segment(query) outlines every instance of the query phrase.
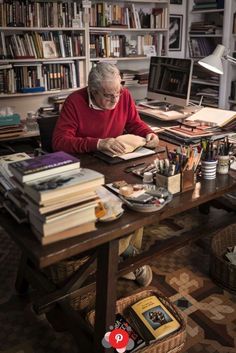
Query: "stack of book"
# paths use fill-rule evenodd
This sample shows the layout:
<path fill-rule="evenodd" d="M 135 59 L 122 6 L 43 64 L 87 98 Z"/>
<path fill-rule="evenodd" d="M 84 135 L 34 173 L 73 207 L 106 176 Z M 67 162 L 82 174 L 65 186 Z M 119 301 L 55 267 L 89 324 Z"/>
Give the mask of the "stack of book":
<path fill-rule="evenodd" d="M 95 224 L 96 219 L 95 210 L 98 203 L 96 188 L 104 183 L 104 175 L 92 170 L 80 168 L 80 161 L 76 158 L 64 152 L 56 152 L 54 153 L 9 164 L 9 169 L 13 175 L 13 181 L 22 194 L 26 205 L 27 214 L 33 231 L 42 244 L 47 244 L 91 231 L 96 229 Z"/>
<path fill-rule="evenodd" d="M 25 207 L 25 202 L 22 198 L 22 195 L 17 188 L 16 190 L 14 183 L 11 181 L 12 175 L 8 167 L 10 163 L 31 158 L 27 153 L 22 152 L 20 153 L 16 153 L 9 155 L 5 155 L 0 157 L 0 189 L 1 201 L 2 205 L 17 221 L 19 223 L 25 222 L 27 220 L 26 216 Z"/>
<path fill-rule="evenodd" d="M 1 114 L 0 112 L 0 139 L 4 139 L 18 136 L 22 134 L 23 132 L 23 125 L 20 120 L 20 115 L 15 113 L 5 114 Z M 1 88 L 0 91 L 1 93 Z M 0 71 L 1 73 L 1 69 Z"/>

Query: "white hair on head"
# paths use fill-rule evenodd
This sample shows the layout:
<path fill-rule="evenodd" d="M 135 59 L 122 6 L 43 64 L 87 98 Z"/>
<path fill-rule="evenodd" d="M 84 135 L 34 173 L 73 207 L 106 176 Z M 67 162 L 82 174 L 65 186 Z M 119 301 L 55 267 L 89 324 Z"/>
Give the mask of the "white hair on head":
<path fill-rule="evenodd" d="M 117 77 L 121 82 L 120 72 L 116 65 L 111 63 L 105 62 L 101 62 L 92 68 L 89 74 L 88 79 L 88 86 L 90 91 L 97 91 L 101 90 L 102 84 L 102 82 L 107 81 L 114 81 Z"/>

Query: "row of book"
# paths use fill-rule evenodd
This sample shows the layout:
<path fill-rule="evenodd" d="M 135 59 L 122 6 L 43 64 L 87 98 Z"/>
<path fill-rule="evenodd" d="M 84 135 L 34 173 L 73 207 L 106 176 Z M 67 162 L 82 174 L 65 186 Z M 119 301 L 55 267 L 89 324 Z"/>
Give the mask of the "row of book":
<path fill-rule="evenodd" d="M 76 22 L 76 26 L 83 27 L 83 17 L 82 4 L 77 1 L 52 1 L 46 2 L 30 0 L 21 1 L 15 0 L 10 1 L 1 1 L 0 6 L 0 27 L 12 26 L 31 27 L 72 27 L 74 22 Z"/>
<path fill-rule="evenodd" d="M 12 64 L 0 65 L 0 93 L 27 93 L 47 91 L 62 89 L 69 89 L 83 86 L 85 77 L 84 72 L 84 62 L 79 60 L 74 61 L 43 63 Z"/>
<path fill-rule="evenodd" d="M 33 232 L 42 244 L 47 244 L 91 231 L 96 229 L 95 225 L 96 217 L 96 210 L 99 200 L 96 192 L 96 188 L 104 184 L 104 175 L 93 170 L 80 168 L 80 160 L 63 152 L 56 152 L 47 155 L 31 158 L 26 153 L 5 156 L 1 164 L 4 166 L 6 179 L 9 184 L 8 189 L 5 195 L 7 199 L 3 202 L 3 206 L 19 221 L 19 213 L 24 214 L 21 220 L 25 221 L 29 221 Z M 2 174 L 0 169 L 0 175 L 4 176 L 4 168 Z"/>
<path fill-rule="evenodd" d="M 194 0 L 193 10 L 197 11 L 198 10 L 216 9 L 218 8 L 219 9 L 224 8 L 224 0 Z"/>
<path fill-rule="evenodd" d="M 150 7 L 137 9 L 133 3 L 127 6 L 123 6 L 119 4 L 112 4 L 105 2 L 99 2 L 97 3 L 93 3 L 89 12 L 89 25 L 92 27 L 114 27 L 118 26 L 126 28 L 167 28 L 168 22 L 168 12 L 167 8 L 154 8 Z"/>
<path fill-rule="evenodd" d="M 190 55 L 193 58 L 198 58 L 207 56 L 211 54 L 215 48 L 217 44 L 215 38 L 201 37 L 193 37 L 195 38 L 190 38 L 188 42 Z"/>
<path fill-rule="evenodd" d="M 85 52 L 84 49 L 84 38 L 82 34 L 76 33 L 70 33 L 48 32 L 41 33 L 35 32 L 9 35 L 5 35 L 3 31 L 0 34 L 0 58 L 5 59 L 42 58 L 65 57 L 83 56 Z"/>
<path fill-rule="evenodd" d="M 116 57 L 141 56 L 145 55 L 145 51 L 147 47 L 154 46 L 156 52 L 161 55 L 162 50 L 163 46 L 163 34 L 152 34 L 139 35 L 134 38 L 136 39 L 130 38 L 129 39 L 124 35 L 111 35 L 106 33 L 104 34 L 94 34 L 96 33 L 90 35 L 90 58 L 103 57 Z"/>

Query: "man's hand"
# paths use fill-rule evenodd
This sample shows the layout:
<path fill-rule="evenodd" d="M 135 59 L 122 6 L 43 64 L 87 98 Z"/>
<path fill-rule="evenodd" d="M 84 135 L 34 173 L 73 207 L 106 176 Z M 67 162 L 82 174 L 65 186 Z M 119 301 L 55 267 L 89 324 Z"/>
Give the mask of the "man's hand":
<path fill-rule="evenodd" d="M 159 143 L 159 139 L 157 135 L 154 133 L 150 133 L 146 135 L 146 141 L 147 141 L 145 146 L 149 148 L 155 148 L 157 147 Z"/>
<path fill-rule="evenodd" d="M 114 154 L 120 155 L 121 154 L 125 153 L 125 147 L 122 143 L 118 141 L 114 138 L 108 138 L 104 139 L 100 139 L 98 143 L 97 149 L 101 151 L 108 151 Z"/>

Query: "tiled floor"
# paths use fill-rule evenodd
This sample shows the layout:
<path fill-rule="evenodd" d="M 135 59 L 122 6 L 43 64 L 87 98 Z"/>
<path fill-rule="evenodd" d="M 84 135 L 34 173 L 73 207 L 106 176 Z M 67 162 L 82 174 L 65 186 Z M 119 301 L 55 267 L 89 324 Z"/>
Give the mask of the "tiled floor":
<path fill-rule="evenodd" d="M 151 265 L 153 270 L 153 284 L 178 306 L 187 321 L 187 341 L 183 351 L 187 353 L 236 353 L 236 296 L 222 289 L 215 284 L 208 275 L 209 261 L 208 251 L 209 247 L 209 239 L 205 239 L 204 248 L 197 245 L 186 246 L 172 253 L 152 261 Z M 19 257 L 19 252 L 17 248 L 10 240 L 6 234 L 1 229 L 0 234 L 0 346 L 0 352 L 9 353 L 71 353 L 78 352 L 72 336 L 68 333 L 56 333 L 46 321 L 44 315 L 36 316 L 31 308 L 29 297 L 18 297 L 14 290 L 14 283 Z M 206 216 L 200 215 L 196 210 L 171 219 L 160 226 L 153 226 L 145 229 L 144 248 L 157 239 L 174 234 L 178 236 L 185 230 L 189 229 L 191 225 L 203 222 Z M 119 293 L 129 289 L 137 287 L 132 281 L 119 281 L 118 288 Z M 224 217 L 224 211 L 214 210 L 210 217 Z"/>

